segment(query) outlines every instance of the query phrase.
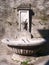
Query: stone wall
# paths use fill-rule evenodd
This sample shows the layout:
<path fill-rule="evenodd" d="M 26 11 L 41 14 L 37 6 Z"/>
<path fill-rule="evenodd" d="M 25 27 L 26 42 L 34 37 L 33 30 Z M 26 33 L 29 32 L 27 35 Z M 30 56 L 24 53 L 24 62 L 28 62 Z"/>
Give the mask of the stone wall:
<path fill-rule="evenodd" d="M 42 37 L 38 34 L 38 32 L 36 31 L 37 29 L 45 29 L 45 28 L 49 28 L 48 26 L 49 26 L 48 24 L 49 24 L 49 20 L 48 19 L 49 18 L 49 0 L 0 0 L 0 37 L 12 37 L 12 38 L 16 38 L 18 34 L 17 31 L 20 31 L 18 30 L 18 25 L 20 24 L 18 23 L 18 11 L 17 11 L 17 6 L 19 6 L 20 4 L 25 3 L 25 4 L 31 4 L 31 8 L 33 11 L 35 13 L 34 16 L 32 16 L 32 32 L 31 33 L 33 34 L 34 37 Z M 35 35 L 35 34 L 38 34 L 38 35 Z M 48 23 L 48 24 L 47 23 Z"/>

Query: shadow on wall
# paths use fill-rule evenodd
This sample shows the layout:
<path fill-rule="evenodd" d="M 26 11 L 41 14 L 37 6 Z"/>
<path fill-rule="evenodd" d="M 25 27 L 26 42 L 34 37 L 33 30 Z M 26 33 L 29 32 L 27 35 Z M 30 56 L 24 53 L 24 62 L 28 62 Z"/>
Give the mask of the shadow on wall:
<path fill-rule="evenodd" d="M 38 54 L 38 56 L 44 56 L 49 55 L 49 29 L 44 29 L 46 30 L 38 30 L 38 31 L 40 34 L 46 41 L 42 47 L 41 53 L 40 51 Z"/>
<path fill-rule="evenodd" d="M 40 34 L 46 41 L 47 43 L 49 40 L 49 29 L 44 29 L 46 30 L 42 29 L 44 30 L 38 30 L 38 31 Z"/>
<path fill-rule="evenodd" d="M 0 39 L 4 36 L 5 32 L 5 28 L 4 27 L 0 27 Z"/>
<path fill-rule="evenodd" d="M 35 13 L 31 10 L 29 12 L 29 32 L 31 32 L 31 28 L 32 20 L 32 15 L 33 17 Z"/>
<path fill-rule="evenodd" d="M 48 60 L 45 64 L 45 65 L 49 65 L 49 61 Z"/>

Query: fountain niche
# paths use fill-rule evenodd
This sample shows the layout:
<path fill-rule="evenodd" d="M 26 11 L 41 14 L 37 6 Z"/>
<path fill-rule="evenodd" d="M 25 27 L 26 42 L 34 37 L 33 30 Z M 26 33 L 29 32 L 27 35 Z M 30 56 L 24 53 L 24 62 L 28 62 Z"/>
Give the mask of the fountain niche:
<path fill-rule="evenodd" d="M 45 41 L 43 38 L 34 38 L 32 34 L 31 33 L 31 23 L 32 15 L 34 15 L 33 11 L 31 9 L 31 5 L 21 4 L 21 5 L 17 7 L 19 14 L 19 19 L 18 17 L 19 21 L 19 25 L 20 35 L 19 33 L 18 39 L 15 40 L 6 38 L 1 40 L 4 44 L 5 43 L 9 46 L 15 49 L 17 50 L 14 50 L 16 53 L 26 55 L 32 55 L 38 51 L 39 51 L 39 50 Z"/>

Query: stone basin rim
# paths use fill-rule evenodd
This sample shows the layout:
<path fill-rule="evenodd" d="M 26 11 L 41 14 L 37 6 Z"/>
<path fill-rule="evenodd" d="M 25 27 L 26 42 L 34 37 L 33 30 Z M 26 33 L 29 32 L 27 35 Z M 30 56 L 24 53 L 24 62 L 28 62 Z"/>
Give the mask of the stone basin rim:
<path fill-rule="evenodd" d="M 28 39 L 24 38 L 17 40 L 6 38 L 5 38 L 1 40 L 2 43 L 12 46 L 35 46 L 43 44 L 45 42 L 47 41 L 43 38 L 38 38 Z"/>

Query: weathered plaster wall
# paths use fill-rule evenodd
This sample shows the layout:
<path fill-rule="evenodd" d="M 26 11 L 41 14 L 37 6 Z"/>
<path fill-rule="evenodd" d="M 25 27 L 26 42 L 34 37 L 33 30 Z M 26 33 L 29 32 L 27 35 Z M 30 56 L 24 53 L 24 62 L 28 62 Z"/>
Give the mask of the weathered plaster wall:
<path fill-rule="evenodd" d="M 42 23 L 43 20 L 43 22 L 47 21 L 46 24 L 48 23 L 49 24 L 49 19 L 48 21 L 49 15 L 49 0 L 0 0 L 0 37 L 11 37 L 16 38 L 19 34 L 16 32 L 19 31 L 18 28 L 18 19 L 17 6 L 18 6 L 23 3 L 27 4 L 31 4 L 31 8 L 34 12 L 35 14 L 36 15 L 32 16 L 32 32 L 30 33 L 34 34 L 34 37 L 40 37 L 40 36 L 36 30 L 39 28 L 40 29 L 42 29 L 46 27 L 47 29 L 49 25 L 44 25 L 46 23 Z M 44 20 L 42 18 L 46 18 Z M 45 16 L 46 17 L 44 17 L 44 16 Z M 39 22 L 40 22 L 40 23 L 39 24 Z M 33 33 L 33 31 L 34 31 L 34 32 Z M 37 34 L 38 34 L 38 35 L 37 36 Z"/>

